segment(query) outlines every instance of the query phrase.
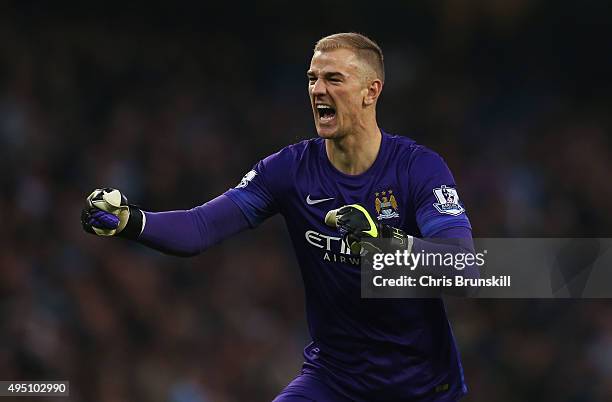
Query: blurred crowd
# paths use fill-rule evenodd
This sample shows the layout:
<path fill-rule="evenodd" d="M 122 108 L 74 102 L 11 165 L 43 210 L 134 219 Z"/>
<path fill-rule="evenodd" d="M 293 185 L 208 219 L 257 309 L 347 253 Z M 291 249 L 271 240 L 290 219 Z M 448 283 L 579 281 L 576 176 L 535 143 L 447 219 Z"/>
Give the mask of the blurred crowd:
<path fill-rule="evenodd" d="M 282 2 L 235 3 L 230 11 L 220 5 L 75 8 L 58 10 L 43 2 L 0 2 L 0 171 L 0 380 L 70 379 L 72 401 L 230 402 L 271 400 L 300 370 L 302 348 L 309 340 L 305 322 L 301 278 L 280 216 L 190 259 L 171 258 L 123 240 L 95 238 L 82 232 L 78 218 L 86 196 L 97 186 L 117 187 L 142 208 L 153 211 L 188 208 L 203 203 L 238 183 L 255 162 L 288 144 L 316 135 L 308 102 L 305 74 L 316 39 L 333 32 L 353 30 L 368 34 L 384 48 L 388 76 L 379 106 L 379 122 L 385 130 L 413 138 L 442 154 L 453 171 L 477 237 L 608 236 L 611 226 L 609 174 L 612 170 L 609 23 L 606 1 L 548 2 L 540 0 L 448 0 L 437 2 L 399 2 L 386 5 L 306 2 L 293 12 L 285 9 Z M 612 400 L 612 302 L 595 300 L 529 301 L 451 299 L 446 303 L 463 358 L 470 394 L 465 401 L 541 401 L 596 402 Z"/>

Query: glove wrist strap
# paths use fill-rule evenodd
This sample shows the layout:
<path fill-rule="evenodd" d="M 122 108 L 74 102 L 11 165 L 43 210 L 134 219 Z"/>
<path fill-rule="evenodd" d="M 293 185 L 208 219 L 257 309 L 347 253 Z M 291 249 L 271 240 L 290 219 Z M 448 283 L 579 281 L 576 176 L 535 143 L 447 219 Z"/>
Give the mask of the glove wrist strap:
<path fill-rule="evenodd" d="M 412 249 L 414 241 L 413 236 L 408 235 L 400 229 L 396 228 L 386 225 L 382 225 L 380 230 L 381 234 L 380 238 L 388 239 L 390 246 L 391 250 L 406 250 L 410 253 Z"/>
<path fill-rule="evenodd" d="M 132 240 L 137 240 L 140 235 L 142 231 L 143 220 L 144 216 L 142 211 L 134 205 L 129 205 L 130 215 L 127 223 L 125 227 L 122 231 L 117 234 L 118 237 L 123 237 Z"/>

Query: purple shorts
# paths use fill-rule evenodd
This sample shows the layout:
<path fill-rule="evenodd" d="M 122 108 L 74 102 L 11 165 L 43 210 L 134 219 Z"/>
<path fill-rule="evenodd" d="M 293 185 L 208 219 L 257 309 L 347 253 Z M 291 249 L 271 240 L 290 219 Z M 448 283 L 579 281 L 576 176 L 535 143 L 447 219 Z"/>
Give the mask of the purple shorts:
<path fill-rule="evenodd" d="M 303 373 L 294 379 L 272 402 L 350 402 L 350 400 L 340 395 L 329 387 L 319 379 L 316 378 L 313 374 L 307 373 Z"/>

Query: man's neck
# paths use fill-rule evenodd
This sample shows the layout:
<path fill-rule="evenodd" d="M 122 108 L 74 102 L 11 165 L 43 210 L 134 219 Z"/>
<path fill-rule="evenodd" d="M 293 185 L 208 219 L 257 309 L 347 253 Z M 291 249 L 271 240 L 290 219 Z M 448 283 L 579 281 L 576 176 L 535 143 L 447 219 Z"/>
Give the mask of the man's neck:
<path fill-rule="evenodd" d="M 335 168 L 344 174 L 353 175 L 358 175 L 363 173 L 369 169 L 377 158 L 381 146 L 382 138 L 380 129 L 376 126 L 373 130 L 353 133 L 338 139 L 328 139 L 325 141 L 327 157 Z"/>

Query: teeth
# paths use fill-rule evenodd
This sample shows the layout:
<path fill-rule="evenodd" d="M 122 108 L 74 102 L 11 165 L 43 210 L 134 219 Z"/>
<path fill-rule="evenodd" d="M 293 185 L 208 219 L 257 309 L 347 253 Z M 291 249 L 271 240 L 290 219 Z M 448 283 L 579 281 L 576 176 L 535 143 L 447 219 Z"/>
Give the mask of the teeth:
<path fill-rule="evenodd" d="M 335 109 L 329 105 L 325 104 L 318 104 L 317 103 L 316 108 L 319 114 L 318 118 L 323 122 L 328 122 L 334 119 L 335 117 Z"/>

